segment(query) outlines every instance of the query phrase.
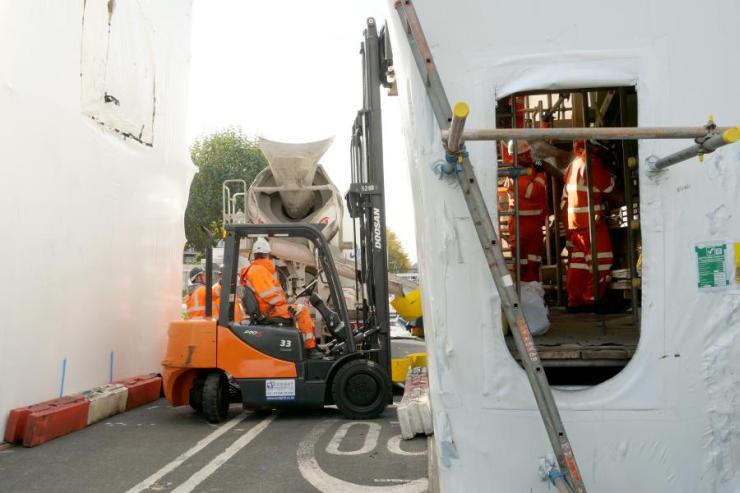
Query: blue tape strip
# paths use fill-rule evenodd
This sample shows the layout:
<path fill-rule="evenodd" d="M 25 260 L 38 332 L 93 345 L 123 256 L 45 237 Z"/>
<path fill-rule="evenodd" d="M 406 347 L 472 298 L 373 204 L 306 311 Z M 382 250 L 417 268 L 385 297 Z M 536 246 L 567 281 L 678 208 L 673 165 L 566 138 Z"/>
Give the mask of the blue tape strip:
<path fill-rule="evenodd" d="M 61 398 L 64 394 L 64 388 L 66 375 L 67 361 L 67 357 L 64 357 L 62 365 L 62 371 L 60 388 L 60 392 L 59 397 Z"/>
<path fill-rule="evenodd" d="M 552 469 L 549 473 L 549 478 L 552 484 L 555 485 L 555 480 L 557 479 L 561 479 L 567 484 L 568 484 L 567 480 L 563 474 L 558 470 Z"/>

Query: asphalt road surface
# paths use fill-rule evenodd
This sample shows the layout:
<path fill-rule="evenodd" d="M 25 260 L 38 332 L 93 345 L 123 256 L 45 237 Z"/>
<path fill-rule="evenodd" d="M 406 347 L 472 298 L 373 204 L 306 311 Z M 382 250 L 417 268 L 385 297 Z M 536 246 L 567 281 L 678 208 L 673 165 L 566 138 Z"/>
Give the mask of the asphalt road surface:
<path fill-rule="evenodd" d="M 31 449 L 17 446 L 0 451 L 0 492 L 211 492 L 311 492 L 366 493 L 411 493 L 427 491 L 427 440 L 424 436 L 402 442 L 395 407 L 389 407 L 380 419 L 357 422 L 343 419 L 334 408 L 308 412 L 278 412 L 267 414 L 244 413 L 239 406 L 232 406 L 229 420 L 218 426 L 208 424 L 188 407 L 171 408 L 166 401 L 160 400 Z"/>

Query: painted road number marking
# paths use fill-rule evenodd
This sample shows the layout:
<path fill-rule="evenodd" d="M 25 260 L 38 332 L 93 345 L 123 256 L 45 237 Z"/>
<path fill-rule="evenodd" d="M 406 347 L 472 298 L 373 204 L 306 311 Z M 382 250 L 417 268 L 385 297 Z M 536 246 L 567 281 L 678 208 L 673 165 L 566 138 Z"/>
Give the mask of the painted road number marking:
<path fill-rule="evenodd" d="M 356 421 L 343 424 L 338 428 L 333 437 L 326 447 L 326 452 L 335 455 L 359 455 L 368 453 L 376 448 L 381 430 L 381 426 L 377 423 Z M 361 448 L 353 451 L 340 451 L 339 447 L 346 436 L 349 429 L 354 426 L 367 426 L 368 430 Z"/>
<path fill-rule="evenodd" d="M 301 474 L 313 487 L 323 492 L 364 493 L 420 493 L 428 491 L 429 484 L 427 478 L 419 478 L 403 484 L 396 484 L 389 486 L 369 486 L 357 484 L 334 477 L 322 469 L 315 457 L 315 448 L 318 441 L 338 420 L 332 419 L 321 422 L 310 431 L 298 446 L 297 455 L 298 466 Z M 338 429 L 327 447 L 327 453 L 334 449 L 341 455 L 352 455 L 352 453 L 339 452 L 339 445 L 350 427 L 355 424 L 368 424 L 365 422 L 346 423 Z M 366 439 L 361 450 L 367 449 L 370 440 Z M 373 443 L 377 445 L 377 435 Z"/>

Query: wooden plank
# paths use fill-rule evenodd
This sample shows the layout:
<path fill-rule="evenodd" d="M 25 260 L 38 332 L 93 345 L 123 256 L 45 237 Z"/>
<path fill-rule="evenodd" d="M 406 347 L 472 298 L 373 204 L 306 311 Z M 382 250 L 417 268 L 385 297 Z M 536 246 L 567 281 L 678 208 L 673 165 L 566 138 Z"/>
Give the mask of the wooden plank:
<path fill-rule="evenodd" d="M 616 348 L 612 349 L 594 349 L 584 350 L 580 353 L 583 360 L 602 360 L 606 359 L 611 360 L 624 360 L 629 358 L 628 352 L 624 349 L 619 349 Z"/>

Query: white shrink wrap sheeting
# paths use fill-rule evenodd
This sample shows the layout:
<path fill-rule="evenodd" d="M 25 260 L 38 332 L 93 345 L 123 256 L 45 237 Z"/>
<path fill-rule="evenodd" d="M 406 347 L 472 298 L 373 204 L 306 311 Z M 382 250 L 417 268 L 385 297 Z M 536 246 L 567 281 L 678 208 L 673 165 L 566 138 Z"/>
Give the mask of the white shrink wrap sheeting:
<path fill-rule="evenodd" d="M 190 161 L 185 131 L 189 59 L 191 0 L 157 0 L 57 2 L 26 0 L 0 2 L 0 209 L 2 277 L 0 284 L 0 374 L 0 429 L 4 429 L 8 409 L 88 389 L 117 379 L 159 371 L 169 321 L 180 316 L 182 252 L 184 241 L 183 217 L 194 167 Z"/>
<path fill-rule="evenodd" d="M 643 300 L 642 335 L 634 358 L 621 373 L 600 385 L 576 391 L 553 390 L 589 492 L 740 492 L 740 294 L 734 276 L 730 288 L 717 291 L 698 289 L 695 247 L 703 242 L 740 242 L 740 145 L 729 145 L 699 161 L 695 158 L 654 177 L 648 176 L 644 162 L 651 155 L 663 156 L 691 144 L 686 141 L 643 141 L 639 144 L 643 258 Z M 699 126 L 711 112 L 721 125 L 740 124 L 740 66 L 735 48 L 740 44 L 740 3 L 717 0 L 700 3 L 663 0 L 627 0 L 617 3 L 569 2 L 566 9 L 560 2 L 489 0 L 418 0 L 415 4 L 450 100 L 469 102 L 468 128 L 494 128 L 496 99 L 520 90 L 632 85 L 637 87 L 640 126 Z M 442 491 L 551 492 L 538 475 L 539 460 L 552 451 L 525 374 L 509 353 L 502 334 L 499 300 L 459 187 L 434 175 L 434 163 L 443 157 L 440 133 L 392 3 L 388 1 L 388 14 L 416 214 L 417 240 L 436 440 Z M 470 142 L 467 146 L 491 214 L 495 214 L 496 189 L 495 142 Z"/>

